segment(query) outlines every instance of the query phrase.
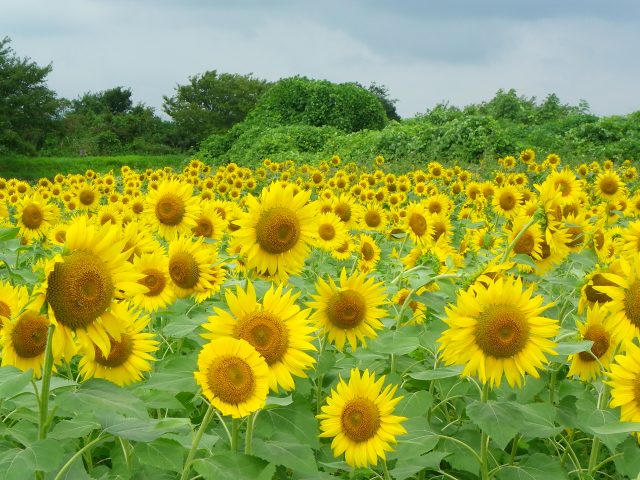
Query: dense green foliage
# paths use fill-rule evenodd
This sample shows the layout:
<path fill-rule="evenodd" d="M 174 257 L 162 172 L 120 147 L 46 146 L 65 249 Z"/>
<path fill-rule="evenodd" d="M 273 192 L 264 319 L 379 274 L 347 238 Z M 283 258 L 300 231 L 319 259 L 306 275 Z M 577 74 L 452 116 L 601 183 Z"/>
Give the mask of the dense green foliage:
<path fill-rule="evenodd" d="M 237 123 L 241 122 L 254 107 L 263 93 L 269 89 L 270 84 L 264 80 L 255 78 L 250 75 L 245 75 L 222 73 L 213 70 L 189 78 L 189 83 L 185 85 L 178 85 L 174 96 L 170 97 L 164 96 L 164 110 L 174 121 L 179 147 L 194 147 L 210 134 L 224 132 Z"/>

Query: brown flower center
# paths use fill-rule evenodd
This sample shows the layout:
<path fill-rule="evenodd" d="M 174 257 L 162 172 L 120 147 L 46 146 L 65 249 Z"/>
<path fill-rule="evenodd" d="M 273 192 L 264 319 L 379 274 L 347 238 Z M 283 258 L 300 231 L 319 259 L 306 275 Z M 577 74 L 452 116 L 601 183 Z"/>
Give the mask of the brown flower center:
<path fill-rule="evenodd" d="M 370 243 L 366 242 L 364 243 L 363 243 L 360 250 L 363 258 L 366 261 L 370 261 L 374 259 L 375 255 L 375 249 Z"/>
<path fill-rule="evenodd" d="M 366 313 L 366 304 L 364 296 L 355 290 L 347 289 L 335 293 L 328 301 L 326 313 L 331 323 L 340 328 L 346 329 L 355 328 L 364 320 Z"/>
<path fill-rule="evenodd" d="M 280 254 L 288 251 L 296 245 L 299 239 L 301 231 L 299 220 L 293 211 L 285 207 L 274 207 L 262 213 L 256 225 L 256 234 L 257 240 L 262 249 L 272 254 Z"/>
<path fill-rule="evenodd" d="M 640 328 L 640 280 L 635 280 L 633 284 L 625 291 L 624 306 L 625 313 L 628 319 L 636 328 Z"/>
<path fill-rule="evenodd" d="M 289 341 L 289 332 L 282 320 L 272 313 L 256 311 L 248 314 L 235 326 L 234 335 L 238 338 L 242 338 L 252 345 L 265 359 L 269 365 L 281 360 L 287 350 Z"/>
<path fill-rule="evenodd" d="M 356 398 L 351 400 L 345 405 L 341 415 L 341 424 L 344 434 L 351 440 L 355 442 L 364 442 L 375 436 L 380 426 L 380 413 L 377 407 L 373 401 L 367 398 Z"/>
<path fill-rule="evenodd" d="M 602 286 L 616 286 L 616 284 L 607 279 L 600 273 L 596 273 L 592 278 L 590 283 L 585 286 L 585 295 L 588 301 L 593 303 L 597 303 L 601 304 L 606 303 L 612 300 L 608 294 L 598 291 L 593 287 Z"/>
<path fill-rule="evenodd" d="M 226 403 L 234 405 L 247 401 L 253 395 L 255 388 L 255 380 L 250 365 L 243 359 L 230 355 L 217 358 L 212 362 L 207 371 L 207 377 L 208 385 L 214 395 Z"/>
<path fill-rule="evenodd" d="M 44 221 L 43 212 L 38 206 L 34 205 L 29 205 L 24 208 L 21 219 L 22 223 L 29 229 L 38 229 Z"/>
<path fill-rule="evenodd" d="M 197 225 L 192 229 L 194 236 L 200 236 L 210 238 L 213 233 L 213 225 L 209 219 L 205 218 L 201 218 L 197 220 Z"/>
<path fill-rule="evenodd" d="M 122 333 L 118 342 L 109 335 L 110 345 L 110 350 L 109 355 L 105 357 L 100 349 L 94 345 L 95 357 L 95 361 L 102 366 L 110 368 L 116 368 L 124 364 L 130 357 L 133 350 L 133 340 L 130 335 Z"/>
<path fill-rule="evenodd" d="M 599 183 L 599 187 L 601 192 L 607 195 L 613 195 L 617 192 L 619 187 L 616 178 L 612 176 L 606 176 L 601 179 Z"/>
<path fill-rule="evenodd" d="M 507 212 L 512 210 L 517 204 L 517 199 L 513 192 L 509 191 L 505 191 L 500 194 L 499 200 L 499 204 L 502 209 Z"/>
<path fill-rule="evenodd" d="M 329 223 L 324 223 L 318 226 L 318 234 L 322 240 L 327 241 L 333 240 L 336 235 L 335 228 Z"/>
<path fill-rule="evenodd" d="M 165 193 L 158 201 L 155 208 L 155 213 L 159 222 L 165 225 L 172 226 L 178 225 L 182 220 L 186 211 L 184 201 L 176 195 L 171 193 Z"/>
<path fill-rule="evenodd" d="M 149 289 L 149 292 L 145 293 L 145 296 L 154 297 L 162 293 L 166 285 L 165 275 L 160 271 L 156 269 L 147 269 L 141 272 L 146 276 L 137 282 L 145 286 Z"/>
<path fill-rule="evenodd" d="M 346 203 L 340 202 L 334 206 L 333 210 L 336 215 L 340 218 L 342 222 L 348 222 L 352 216 L 351 207 Z"/>
<path fill-rule="evenodd" d="M 424 216 L 418 213 L 413 212 L 409 220 L 409 225 L 412 230 L 416 236 L 420 237 L 424 236 L 427 230 L 427 222 Z"/>
<path fill-rule="evenodd" d="M 476 330 L 476 343 L 485 354 L 498 358 L 507 358 L 512 357 L 523 350 L 529 338 L 529 326 L 526 317 L 516 306 L 507 304 L 488 305 L 479 315 Z"/>
<path fill-rule="evenodd" d="M 95 200 L 96 195 L 95 194 L 92 190 L 86 189 L 81 191 L 78 198 L 81 204 L 87 206 L 89 206 L 93 204 Z"/>
<path fill-rule="evenodd" d="M 381 218 L 379 212 L 369 210 L 365 215 L 364 219 L 367 226 L 371 228 L 376 228 L 380 225 L 381 221 Z"/>
<path fill-rule="evenodd" d="M 34 358 L 45 352 L 49 323 L 47 319 L 34 311 L 26 311 L 18 320 L 15 325 L 11 334 L 11 343 L 17 355 L 22 358 Z"/>
<path fill-rule="evenodd" d="M 520 238 L 516 244 L 513 249 L 515 253 L 520 254 L 531 254 L 535 246 L 535 237 L 533 233 L 527 230 Z"/>
<path fill-rule="evenodd" d="M 608 351 L 610 344 L 610 336 L 603 326 L 599 324 L 593 324 L 588 327 L 584 335 L 584 340 L 589 340 L 594 342 L 591 348 L 591 353 L 587 352 L 580 352 L 579 356 L 582 361 L 591 362 L 602 357 Z"/>
<path fill-rule="evenodd" d="M 193 256 L 187 252 L 177 252 L 171 256 L 169 263 L 169 273 L 172 280 L 178 287 L 185 289 L 190 289 L 196 286 L 200 277 L 198 264 Z"/>
<path fill-rule="evenodd" d="M 9 318 L 11 317 L 11 310 L 8 304 L 1 300 L 0 301 L 0 317 L 4 317 Z"/>

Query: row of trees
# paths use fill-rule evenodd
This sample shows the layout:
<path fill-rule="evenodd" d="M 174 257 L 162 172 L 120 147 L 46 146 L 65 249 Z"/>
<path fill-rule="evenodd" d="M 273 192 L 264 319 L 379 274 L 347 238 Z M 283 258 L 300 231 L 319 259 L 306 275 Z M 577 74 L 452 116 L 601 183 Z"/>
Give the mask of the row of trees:
<path fill-rule="evenodd" d="M 100 92 L 87 93 L 74 100 L 60 98 L 47 87 L 46 81 L 53 65 L 40 66 L 29 59 L 17 56 L 11 47 L 9 37 L 0 40 L 0 153 L 14 152 L 26 154 L 68 154 L 157 153 L 192 150 L 211 134 L 222 134 L 243 121 L 274 84 L 250 75 L 220 73 L 214 70 L 190 77 L 187 84 L 177 86 L 172 96 L 163 96 L 163 110 L 172 120 L 161 119 L 152 108 L 141 103 L 134 104 L 131 89 L 119 86 Z M 386 88 L 375 84 L 368 87 L 354 83 L 342 85 L 342 89 L 355 89 L 366 94 L 385 113 L 384 122 L 389 118 L 399 119 L 394 106 L 395 101 L 389 98 Z"/>

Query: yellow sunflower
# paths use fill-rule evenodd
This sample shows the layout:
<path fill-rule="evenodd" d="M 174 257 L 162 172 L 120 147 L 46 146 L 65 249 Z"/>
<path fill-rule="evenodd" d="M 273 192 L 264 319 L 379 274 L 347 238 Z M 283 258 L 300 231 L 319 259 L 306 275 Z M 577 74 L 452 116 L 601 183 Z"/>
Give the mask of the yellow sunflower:
<path fill-rule="evenodd" d="M 21 198 L 16 205 L 17 226 L 20 228 L 19 235 L 29 243 L 34 240 L 42 239 L 48 231 L 58 220 L 60 214 L 59 209 L 56 205 L 45 200 L 37 191 L 31 195 Z"/>
<path fill-rule="evenodd" d="M 419 325 L 425 323 L 425 316 L 426 306 L 425 304 L 414 299 L 409 300 L 405 309 L 409 311 L 407 325 Z M 411 291 L 407 288 L 402 288 L 392 297 L 392 301 L 395 305 L 399 314 L 407 300 Z M 422 287 L 414 292 L 414 296 L 418 296 L 426 291 L 426 287 Z"/>
<path fill-rule="evenodd" d="M 344 241 L 331 252 L 331 255 L 338 260 L 346 260 L 351 258 L 352 254 L 355 249 L 355 243 L 353 238 L 351 235 L 347 234 Z"/>
<path fill-rule="evenodd" d="M 154 253 L 147 253 L 134 257 L 133 264 L 136 271 L 144 275 L 138 282 L 147 287 L 148 291 L 138 293 L 131 297 L 131 302 L 135 305 L 142 308 L 149 313 L 164 309 L 175 301 L 176 297 L 169 274 L 169 261 L 162 251 L 158 251 Z"/>
<path fill-rule="evenodd" d="M 151 362 L 156 360 L 151 354 L 158 350 L 159 343 L 154 338 L 154 334 L 143 332 L 150 320 L 150 316 L 137 314 L 123 302 L 114 305 L 111 312 L 113 316 L 120 324 L 120 339 L 116 340 L 110 336 L 110 347 L 108 355 L 104 355 L 101 350 L 92 344 L 82 345 L 80 351 L 82 355 L 78 365 L 79 372 L 85 380 L 92 377 L 105 379 L 120 386 L 124 386 L 142 380 L 143 373 L 151 370 Z"/>
<path fill-rule="evenodd" d="M 385 231 L 388 221 L 388 216 L 380 203 L 376 202 L 369 202 L 362 210 L 361 228 L 383 232 Z"/>
<path fill-rule="evenodd" d="M 11 365 L 24 371 L 32 368 L 36 379 L 41 377 L 50 322 L 46 316 L 40 314 L 38 309 L 27 309 L 10 321 L 5 321 L 1 332 L 2 354 L 2 366 Z M 62 352 L 62 344 L 53 341 L 52 349 L 54 364 L 59 363 Z"/>
<path fill-rule="evenodd" d="M 331 446 L 335 458 L 345 453 L 345 460 L 350 466 L 358 468 L 377 464 L 378 458 L 386 461 L 386 452 L 393 451 L 392 445 L 396 443 L 396 436 L 405 434 L 407 430 L 401 425 L 407 418 L 393 415 L 396 406 L 403 396 L 394 397 L 398 385 L 388 385 L 383 389 L 385 377 L 381 376 L 376 382 L 375 375 L 366 370 L 361 374 L 358 369 L 352 369 L 348 383 L 341 379 L 335 390 L 334 389 L 317 417 L 320 421 L 321 438 L 333 438 Z"/>
<path fill-rule="evenodd" d="M 406 226 L 405 230 L 409 235 L 416 245 L 422 245 L 430 242 L 433 234 L 433 229 L 429 222 L 430 215 L 422 203 L 411 202 L 407 207 L 405 220 Z"/>
<path fill-rule="evenodd" d="M 289 290 L 283 293 L 282 284 L 276 288 L 272 285 L 265 294 L 261 304 L 257 301 L 255 289 L 250 281 L 245 291 L 238 285 L 235 296 L 229 289 L 225 293 L 226 302 L 231 314 L 219 308 L 214 308 L 215 313 L 203 327 L 211 333 L 201 335 L 211 340 L 223 337 L 232 337 L 246 340 L 263 356 L 269 366 L 269 387 L 277 393 L 280 386 L 287 392 L 295 387 L 293 376 L 306 378 L 306 372 L 316 361 L 307 352 L 317 350 L 312 343 L 314 328 L 308 320 L 309 309 L 301 310 L 295 302 L 300 295 Z"/>
<path fill-rule="evenodd" d="M 601 291 L 601 287 L 610 286 L 616 286 L 616 276 L 610 278 L 610 274 L 618 275 L 622 273 L 620 262 L 615 262 L 605 267 L 596 265 L 595 269 L 587 275 L 581 288 L 580 299 L 578 305 L 578 313 L 582 314 L 586 308 L 598 304 L 602 305 L 611 301 L 611 297 L 607 294 Z"/>
<path fill-rule="evenodd" d="M 229 415 L 235 418 L 245 417 L 264 407 L 269 389 L 269 368 L 265 360 L 252 345 L 242 339 L 223 337 L 210 342 L 203 347 L 198 357 L 198 371 L 194 372 L 195 379 L 202 389 L 207 400 L 224 415 Z"/>
<path fill-rule="evenodd" d="M 543 296 L 533 296 L 533 285 L 524 291 L 522 279 L 502 278 L 488 284 L 478 283 L 458 295 L 457 304 L 445 309 L 448 328 L 439 339 L 443 360 L 448 365 L 464 365 L 463 375 L 477 375 L 481 382 L 499 386 L 504 374 L 510 386 L 521 385 L 526 372 L 538 379 L 538 370 L 548 361 L 544 353 L 552 354 L 556 343 L 551 340 L 559 331 L 558 321 L 540 316 L 550 305 L 543 306 Z"/>
<path fill-rule="evenodd" d="M 611 397 L 610 408 L 621 407 L 620 420 L 624 422 L 640 422 L 640 386 L 640 347 L 630 342 L 626 348 L 626 354 L 615 355 L 615 363 L 611 365 L 610 372 L 607 374 L 610 379 L 606 382 L 611 388 Z"/>
<path fill-rule="evenodd" d="M 568 360 L 571 364 L 569 369 L 568 376 L 579 376 L 581 380 L 586 381 L 594 380 L 602 374 L 604 370 L 608 369 L 616 349 L 617 343 L 614 339 L 607 320 L 609 313 L 603 306 L 597 304 L 587 309 L 586 323 L 577 322 L 577 326 L 581 340 L 593 341 L 590 351 L 580 352 L 576 354 L 569 355 Z"/>
<path fill-rule="evenodd" d="M 28 290 L 24 285 L 14 286 L 7 282 L 0 280 L 0 330 L 4 323 L 13 317 L 17 316 L 25 307 L 29 301 L 29 295 Z"/>
<path fill-rule="evenodd" d="M 624 193 L 625 193 L 625 185 L 618 174 L 615 170 L 606 170 L 603 172 L 599 173 L 595 181 L 595 194 L 599 197 L 605 200 L 611 200 Z"/>
<path fill-rule="evenodd" d="M 218 263 L 217 249 L 212 245 L 204 242 L 201 237 L 194 241 L 189 236 L 181 236 L 170 242 L 168 254 L 169 258 L 168 269 L 173 288 L 178 297 L 183 298 L 192 295 L 199 304 L 220 290 L 226 274 L 223 266 Z"/>
<path fill-rule="evenodd" d="M 340 276 L 340 287 L 330 278 L 328 283 L 319 278 L 315 286 L 317 294 L 311 296 L 313 300 L 307 304 L 315 310 L 312 318 L 327 336 L 328 341 L 335 343 L 337 349 L 341 351 L 347 339 L 352 350 L 356 349 L 358 340 L 366 347 L 366 338 L 373 338 L 377 335 L 376 331 L 383 327 L 380 319 L 388 313 L 380 307 L 387 303 L 385 296 L 383 283 L 376 283 L 373 277 L 367 278 L 365 273 L 355 273 L 348 278 L 344 267 Z"/>
<path fill-rule="evenodd" d="M 518 213 L 521 208 L 522 193 L 513 185 L 506 185 L 496 189 L 491 201 L 494 211 L 499 215 L 509 219 L 514 218 Z"/>
<path fill-rule="evenodd" d="M 137 282 L 143 277 L 127 261 L 127 253 L 122 251 L 124 242 L 120 235 L 120 228 L 108 224 L 100 227 L 90 224 L 85 216 L 80 216 L 73 221 L 67 230 L 64 253 L 53 258 L 47 267 L 46 298 L 51 313 L 57 324 L 55 331 L 59 343 L 69 346 L 70 350 L 65 350 L 65 357 L 70 358 L 74 332 L 82 344 L 89 340 L 98 346 L 106 356 L 109 351 L 109 337 L 119 340 L 120 326 L 116 319 L 109 312 L 117 294 L 129 298 L 137 293 L 146 292 L 148 288 Z"/>
<path fill-rule="evenodd" d="M 84 184 L 80 187 L 79 187 L 75 193 L 75 196 L 77 200 L 76 204 L 79 209 L 85 210 L 89 210 L 94 208 L 100 204 L 101 196 L 97 188 L 90 184 Z"/>
<path fill-rule="evenodd" d="M 359 243 L 357 247 L 358 257 L 358 269 L 363 272 L 369 272 L 373 270 L 380 259 L 380 254 L 381 250 L 372 237 L 362 233 L 359 238 Z"/>
<path fill-rule="evenodd" d="M 542 242 L 544 238 L 542 230 L 538 222 L 537 222 L 527 228 L 517 241 L 512 250 L 511 255 L 522 254 L 528 255 L 535 260 L 540 260 L 542 257 Z M 511 228 L 507 230 L 508 234 L 508 244 L 512 243 L 528 222 L 529 218 L 522 216 L 518 216 L 513 220 Z"/>
<path fill-rule="evenodd" d="M 318 214 L 314 230 L 314 241 L 315 245 L 323 250 L 330 252 L 341 246 L 347 240 L 348 234 L 346 227 L 332 211 Z"/>
<path fill-rule="evenodd" d="M 283 188 L 277 184 L 273 184 L 269 187 L 264 189 L 259 199 L 251 195 L 247 197 L 248 212 L 235 222 L 240 228 L 232 234 L 242 239 L 244 244 L 242 253 L 247 255 L 248 268 L 254 268 L 260 274 L 283 278 L 301 271 L 309 251 L 309 245 L 313 240 L 316 209 L 315 205 L 308 203 L 310 192 L 295 193 L 292 185 Z"/>
<path fill-rule="evenodd" d="M 167 240 L 171 240 L 180 234 L 190 234 L 192 228 L 196 227 L 196 218 L 198 211 L 198 198 L 192 195 L 192 185 L 172 180 L 162 182 L 156 190 L 152 189 L 148 192 L 144 211 L 150 224 L 156 228 L 160 236 Z"/>
<path fill-rule="evenodd" d="M 227 230 L 227 223 L 220 215 L 215 205 L 210 201 L 203 201 L 200 206 L 200 210 L 196 218 L 196 226 L 192 228 L 193 235 L 207 238 L 215 240 L 220 240 Z"/>

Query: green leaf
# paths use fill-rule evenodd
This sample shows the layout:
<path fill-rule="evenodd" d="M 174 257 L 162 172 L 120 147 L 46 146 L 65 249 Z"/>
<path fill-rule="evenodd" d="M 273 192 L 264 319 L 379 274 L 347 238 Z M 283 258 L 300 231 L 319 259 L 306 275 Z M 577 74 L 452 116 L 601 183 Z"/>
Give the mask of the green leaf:
<path fill-rule="evenodd" d="M 17 237 L 18 234 L 20 229 L 17 227 L 12 227 L 8 228 L 0 228 L 0 242 L 11 240 Z"/>
<path fill-rule="evenodd" d="M 445 367 L 439 368 L 432 370 L 427 370 L 420 372 L 412 372 L 408 373 L 409 376 L 417 380 L 435 380 L 449 378 L 453 377 L 460 376 L 462 371 L 463 371 L 464 367 L 460 366 L 454 366 L 450 367 Z"/>
<path fill-rule="evenodd" d="M 187 336 L 197 330 L 203 322 L 202 316 L 196 316 L 192 318 L 188 317 L 185 314 L 177 317 L 171 317 L 170 321 L 163 327 L 163 334 L 169 337 L 176 338 L 182 338 Z M 206 322 L 206 318 L 203 320 Z"/>
<path fill-rule="evenodd" d="M 262 432 L 263 437 L 273 438 L 277 435 L 282 439 L 284 435 L 288 440 L 315 448 L 319 448 L 318 432 L 319 428 L 318 423 L 314 415 L 309 409 L 306 401 L 298 404 L 295 403 L 289 406 L 281 408 L 275 408 L 266 410 L 259 415 L 255 424 L 255 428 L 256 432 Z"/>
<path fill-rule="evenodd" d="M 618 448 L 618 452 L 624 454 L 615 458 L 615 464 L 617 473 L 628 477 L 632 479 L 637 477 L 639 471 L 640 473 L 640 455 L 638 455 L 638 444 L 636 439 L 632 437 L 628 437 Z"/>
<path fill-rule="evenodd" d="M 490 401 L 484 403 L 475 401 L 468 405 L 466 411 L 471 421 L 479 427 L 483 431 L 489 435 L 499 448 L 504 449 L 508 443 L 521 429 L 523 424 L 523 420 L 518 405 L 510 402 Z"/>
<path fill-rule="evenodd" d="M 134 454 L 140 463 L 175 472 L 180 472 L 183 466 L 185 451 L 179 443 L 173 440 L 163 438 L 159 438 L 151 442 L 145 443 L 137 443 L 134 448 Z"/>
<path fill-rule="evenodd" d="M 34 471 L 39 470 L 46 472 L 55 470 L 62 462 L 64 453 L 63 448 L 60 442 L 53 439 L 46 439 L 42 440 L 38 440 L 30 445 L 26 448 L 18 453 L 19 463 L 24 459 L 24 463 L 30 469 Z"/>
<path fill-rule="evenodd" d="M 105 425 L 105 431 L 119 437 L 130 440 L 144 442 L 149 442 L 158 438 L 167 433 L 188 433 L 192 431 L 188 418 L 168 418 L 159 420 L 151 419 L 142 420 L 133 418 L 128 418 L 120 417 L 120 419 L 111 424 Z"/>
<path fill-rule="evenodd" d="M 28 459 L 20 456 L 22 450 L 17 448 L 11 448 L 13 449 L 6 450 L 0 454 L 0 478 L 3 480 L 24 480 L 25 478 L 33 476 L 35 469 Z"/>
<path fill-rule="evenodd" d="M 33 374 L 32 370 L 28 370 L 24 372 L 12 366 L 5 366 L 0 368 L 0 397 L 4 400 L 11 398 L 25 391 L 25 387 L 30 384 Z"/>
<path fill-rule="evenodd" d="M 148 418 L 146 407 L 141 400 L 128 391 L 104 380 L 96 379 L 91 379 L 81 385 L 76 391 L 64 392 L 57 397 L 55 403 L 59 412 L 67 413 L 71 418 L 86 412 L 88 408 L 97 415 L 105 416 L 111 414 L 140 418 Z"/>
<path fill-rule="evenodd" d="M 87 435 L 96 429 L 100 428 L 100 424 L 98 422 L 90 420 L 83 420 L 77 418 L 69 420 L 63 420 L 56 424 L 52 431 L 50 432 L 49 437 L 59 440 L 75 438 L 79 438 Z"/>
<path fill-rule="evenodd" d="M 275 465 L 269 463 L 257 457 L 253 456 L 230 452 L 223 452 L 207 458 L 196 460 L 193 465 L 195 470 L 206 480 L 270 480 L 273 476 L 275 472 Z"/>
<path fill-rule="evenodd" d="M 316 471 L 317 467 L 313 452 L 309 446 L 298 443 L 292 443 L 283 441 L 254 439 L 253 444 L 253 454 L 276 465 L 282 465 L 295 471 L 303 473 Z"/>
<path fill-rule="evenodd" d="M 419 336 L 423 329 L 418 326 L 402 327 L 396 330 L 386 330 L 368 344 L 368 351 L 374 352 L 384 356 L 392 354 L 399 355 L 409 354 L 419 347 Z"/>
<path fill-rule="evenodd" d="M 588 341 L 570 342 L 559 342 L 555 348 L 556 353 L 560 356 L 573 354 L 581 352 L 585 352 L 590 350 L 594 342 L 586 340 Z"/>
<path fill-rule="evenodd" d="M 512 260 L 518 264 L 525 265 L 535 268 L 537 267 L 536 263 L 535 262 L 529 255 L 525 254 L 517 254 L 513 256 Z"/>
<path fill-rule="evenodd" d="M 433 395 L 427 391 L 421 390 L 419 391 L 413 392 L 406 394 L 402 400 L 398 404 L 394 412 L 394 415 L 404 416 L 408 418 L 426 415 L 433 402 Z"/>
<path fill-rule="evenodd" d="M 614 451 L 618 445 L 626 439 L 628 432 L 615 431 L 612 433 L 607 432 L 608 425 L 620 425 L 619 417 L 610 410 L 599 410 L 595 409 L 587 419 L 583 429 L 588 432 L 594 434 L 612 451 Z M 600 428 L 604 428 L 605 432 L 603 434 L 595 431 Z"/>
<path fill-rule="evenodd" d="M 449 453 L 439 451 L 435 452 L 431 452 L 424 455 L 408 459 L 404 458 L 398 462 L 395 468 L 391 470 L 392 477 L 398 480 L 404 480 L 412 476 L 423 469 L 431 469 L 438 470 L 442 459 L 449 455 Z"/>
<path fill-rule="evenodd" d="M 149 389 L 157 390 L 161 391 L 174 393 L 187 392 L 197 392 L 197 387 L 192 371 L 189 375 L 182 372 L 168 372 L 162 371 L 152 373 L 144 386 Z"/>
<path fill-rule="evenodd" d="M 609 435 L 625 433 L 625 434 L 637 432 L 640 432 L 640 422 L 616 422 L 612 423 L 607 423 L 600 426 L 594 426 L 590 429 L 595 433 L 599 435 Z"/>
<path fill-rule="evenodd" d="M 520 405 L 516 404 L 522 413 L 523 422 L 522 427 L 522 435 L 524 439 L 541 438 L 553 437 L 562 431 L 562 427 L 556 426 L 555 421 L 555 410 L 554 406 L 548 403 L 534 403 L 536 404 Z"/>
<path fill-rule="evenodd" d="M 409 419 L 402 424 L 407 431 L 407 434 L 397 437 L 398 443 L 394 451 L 388 454 L 389 459 L 398 458 L 398 465 L 420 456 L 434 449 L 439 442 L 440 438 L 430 427 L 425 417 L 415 417 Z"/>
<path fill-rule="evenodd" d="M 523 462 L 518 465 L 512 465 L 503 466 L 499 471 L 497 476 L 498 480 L 563 480 L 568 477 L 562 468 L 557 458 L 552 457 L 539 453 L 534 453 L 526 458 Z"/>

